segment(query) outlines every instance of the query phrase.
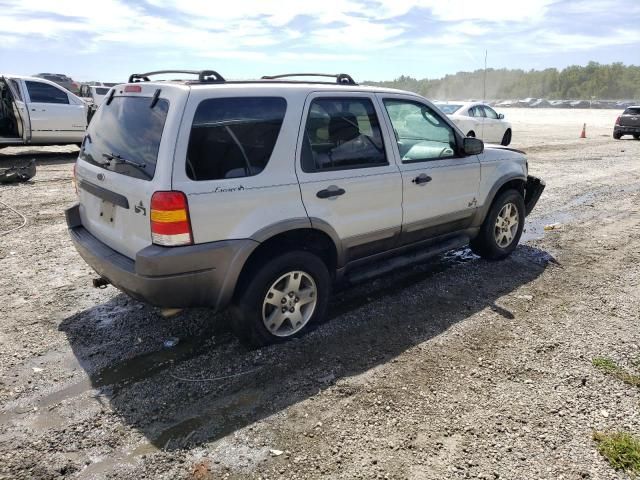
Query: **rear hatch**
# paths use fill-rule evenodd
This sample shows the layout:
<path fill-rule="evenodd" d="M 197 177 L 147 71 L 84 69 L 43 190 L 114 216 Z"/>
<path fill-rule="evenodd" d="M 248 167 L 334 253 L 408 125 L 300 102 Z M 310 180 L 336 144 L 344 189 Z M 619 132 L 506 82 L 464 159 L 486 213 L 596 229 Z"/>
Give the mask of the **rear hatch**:
<path fill-rule="evenodd" d="M 640 127 L 640 107 L 631 107 L 626 109 L 620 117 L 620 126 L 627 126 Z"/>
<path fill-rule="evenodd" d="M 154 191 L 171 190 L 171 172 L 177 132 L 190 88 L 181 84 L 144 83 L 113 86 L 89 125 L 80 153 L 76 169 L 76 174 L 82 224 L 90 233 L 117 252 L 134 259 L 137 252 L 152 243 L 150 225 L 150 201 Z"/>

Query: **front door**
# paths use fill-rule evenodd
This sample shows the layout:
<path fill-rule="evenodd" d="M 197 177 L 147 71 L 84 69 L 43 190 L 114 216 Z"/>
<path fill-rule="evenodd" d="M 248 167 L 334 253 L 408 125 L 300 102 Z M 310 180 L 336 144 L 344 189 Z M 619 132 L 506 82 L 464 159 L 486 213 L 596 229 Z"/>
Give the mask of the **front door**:
<path fill-rule="evenodd" d="M 484 105 L 480 107 L 478 107 L 483 109 L 485 115 L 484 122 L 484 138 L 485 142 L 496 143 L 500 143 L 504 134 L 503 122 L 498 118 L 498 114 L 489 106 Z"/>
<path fill-rule="evenodd" d="M 27 140 L 30 132 L 28 121 L 28 116 L 18 82 L 12 79 L 8 79 L 4 77 L 0 77 L 0 143 L 21 143 Z"/>
<path fill-rule="evenodd" d="M 395 246 L 400 232 L 402 217 L 402 183 L 400 173 L 391 153 L 393 145 L 384 135 L 380 123 L 381 112 L 373 96 L 365 93 L 343 92 L 329 93 L 325 92 L 308 95 L 302 121 L 304 127 L 299 138 L 297 170 L 303 202 L 314 227 L 330 229 L 340 240 L 339 264 L 378 253 Z"/>
<path fill-rule="evenodd" d="M 81 141 L 86 125 L 86 116 L 84 104 L 79 104 L 72 100 L 69 93 L 60 87 L 34 80 L 26 80 L 25 84 L 30 98 L 29 110 L 33 140 L 39 142 L 61 142 L 65 141 L 76 142 Z"/>
<path fill-rule="evenodd" d="M 378 94 L 387 114 L 386 118 L 394 132 L 397 140 L 393 150 L 401 171 L 403 187 L 403 216 L 401 244 L 408 244 L 469 227 L 476 208 L 480 177 L 480 164 L 477 155 L 461 156 L 453 128 L 435 108 L 416 98 L 404 95 Z"/>

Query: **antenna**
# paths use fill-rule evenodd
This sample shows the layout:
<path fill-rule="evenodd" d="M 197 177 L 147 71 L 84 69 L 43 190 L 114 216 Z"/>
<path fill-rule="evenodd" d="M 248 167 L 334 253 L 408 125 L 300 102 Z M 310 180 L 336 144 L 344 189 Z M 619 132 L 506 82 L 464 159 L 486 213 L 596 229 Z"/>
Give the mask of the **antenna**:
<path fill-rule="evenodd" d="M 483 88 L 483 98 L 482 102 L 485 103 L 486 99 L 486 85 L 487 65 L 487 50 L 485 50 L 484 69 Z"/>

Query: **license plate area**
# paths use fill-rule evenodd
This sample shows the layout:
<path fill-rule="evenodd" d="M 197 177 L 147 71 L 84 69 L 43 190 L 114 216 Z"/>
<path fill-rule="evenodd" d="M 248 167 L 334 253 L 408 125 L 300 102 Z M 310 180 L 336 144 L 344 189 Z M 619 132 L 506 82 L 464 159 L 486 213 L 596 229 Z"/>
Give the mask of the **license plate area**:
<path fill-rule="evenodd" d="M 100 211 L 99 217 L 103 223 L 113 225 L 115 221 L 116 211 L 116 205 L 106 200 L 101 200 Z"/>

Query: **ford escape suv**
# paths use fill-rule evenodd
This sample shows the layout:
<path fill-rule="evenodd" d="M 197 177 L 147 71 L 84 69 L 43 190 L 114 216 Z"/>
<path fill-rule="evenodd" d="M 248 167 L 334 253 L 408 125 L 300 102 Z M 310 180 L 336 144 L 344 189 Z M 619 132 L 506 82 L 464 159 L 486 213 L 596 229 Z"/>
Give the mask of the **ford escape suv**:
<path fill-rule="evenodd" d="M 131 75 L 129 83 L 111 88 L 88 128 L 75 169 L 78 204 L 65 211 L 70 235 L 80 255 L 100 275 L 102 284 L 110 283 L 133 297 L 161 307 L 209 306 L 216 311 L 231 306 L 235 331 L 250 344 L 263 345 L 299 335 L 325 314 L 331 286 L 360 281 L 470 243 L 472 250 L 486 259 L 500 260 L 515 250 L 526 218 L 544 189 L 544 181 L 528 175 L 526 159 L 522 152 L 500 147 L 485 148 L 481 139 L 466 138 L 447 117 L 423 97 L 403 91 L 358 85 L 345 73 L 324 81 L 291 79 L 298 74 L 267 77 L 254 81 L 226 81 L 215 71 L 178 71 Z M 197 74 L 193 80 L 149 81 L 155 73 Z"/>

